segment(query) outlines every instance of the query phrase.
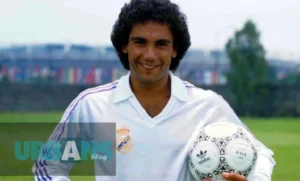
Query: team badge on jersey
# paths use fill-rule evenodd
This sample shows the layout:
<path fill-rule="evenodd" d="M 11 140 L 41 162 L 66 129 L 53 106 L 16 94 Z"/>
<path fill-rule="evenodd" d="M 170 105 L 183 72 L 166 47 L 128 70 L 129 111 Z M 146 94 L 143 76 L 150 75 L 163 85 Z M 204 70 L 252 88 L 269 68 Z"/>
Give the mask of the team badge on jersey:
<path fill-rule="evenodd" d="M 121 127 L 123 128 L 117 129 L 116 134 L 116 149 L 118 153 L 120 153 L 124 154 L 128 153 L 132 150 L 133 146 L 133 141 L 130 136 L 130 130 L 127 128 Z"/>

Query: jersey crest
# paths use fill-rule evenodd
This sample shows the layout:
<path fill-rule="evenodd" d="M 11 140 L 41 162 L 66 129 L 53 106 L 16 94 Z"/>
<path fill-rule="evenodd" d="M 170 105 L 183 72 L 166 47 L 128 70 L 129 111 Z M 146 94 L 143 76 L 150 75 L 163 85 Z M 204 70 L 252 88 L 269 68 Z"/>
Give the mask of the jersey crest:
<path fill-rule="evenodd" d="M 116 149 L 118 153 L 124 154 L 128 153 L 132 150 L 133 146 L 133 141 L 131 137 L 130 136 L 130 130 L 127 128 L 121 127 L 123 128 L 117 129 L 116 134 Z"/>

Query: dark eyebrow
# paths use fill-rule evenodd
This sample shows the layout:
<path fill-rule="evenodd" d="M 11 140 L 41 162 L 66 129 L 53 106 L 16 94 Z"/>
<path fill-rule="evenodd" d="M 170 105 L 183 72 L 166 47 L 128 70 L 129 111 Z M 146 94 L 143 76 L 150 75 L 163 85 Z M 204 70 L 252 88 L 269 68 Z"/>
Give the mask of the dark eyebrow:
<path fill-rule="evenodd" d="M 170 40 L 166 39 L 160 39 L 155 42 L 160 43 L 170 44 L 172 42 Z M 129 40 L 134 41 L 148 41 L 144 38 L 140 37 L 133 37 Z"/>
<path fill-rule="evenodd" d="M 161 39 L 156 42 L 159 43 L 170 44 L 172 42 L 170 40 L 166 39 Z"/>
<path fill-rule="evenodd" d="M 146 41 L 146 39 L 141 37 L 133 37 L 129 40 L 134 41 Z"/>

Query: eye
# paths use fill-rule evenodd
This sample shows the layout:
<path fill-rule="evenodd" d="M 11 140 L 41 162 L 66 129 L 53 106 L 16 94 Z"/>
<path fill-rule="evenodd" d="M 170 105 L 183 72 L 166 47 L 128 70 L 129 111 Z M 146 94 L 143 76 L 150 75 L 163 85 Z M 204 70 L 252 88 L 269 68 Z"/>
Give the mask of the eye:
<path fill-rule="evenodd" d="M 159 42 L 158 45 L 159 46 L 167 46 L 167 44 L 163 42 Z"/>
<path fill-rule="evenodd" d="M 168 46 L 168 42 L 164 41 L 158 41 L 157 44 L 158 47 L 167 47 Z"/>
<path fill-rule="evenodd" d="M 135 45 L 139 45 L 140 46 L 145 44 L 145 41 L 143 40 L 135 40 L 134 43 Z"/>

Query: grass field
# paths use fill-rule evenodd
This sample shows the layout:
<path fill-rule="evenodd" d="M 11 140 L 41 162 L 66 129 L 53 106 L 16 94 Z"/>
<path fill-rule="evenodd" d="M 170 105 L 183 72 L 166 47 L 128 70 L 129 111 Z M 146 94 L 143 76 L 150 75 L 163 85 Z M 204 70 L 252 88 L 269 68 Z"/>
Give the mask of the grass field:
<path fill-rule="evenodd" d="M 275 154 L 274 157 L 277 163 L 272 176 L 272 181 L 300 181 L 300 173 L 298 176 L 297 172 L 300 171 L 300 118 L 270 118 L 266 119 L 258 118 L 242 118 L 242 119 L 259 140 L 260 140 L 271 149 L 273 150 Z M 0 123 L 9 122 L 17 122 L 21 123 L 28 122 L 58 122 L 62 114 L 63 113 L 3 113 L 0 116 Z M 34 179 L 30 176 L 25 177 L 0 176 L 0 181 L 29 181 Z M 90 177 L 71 177 L 71 181 L 90 181 L 94 180 L 94 176 Z"/>

